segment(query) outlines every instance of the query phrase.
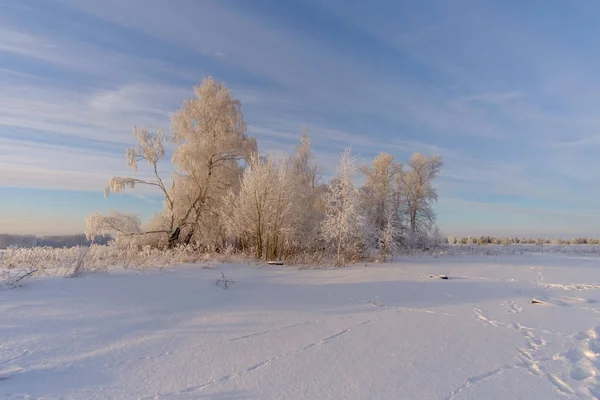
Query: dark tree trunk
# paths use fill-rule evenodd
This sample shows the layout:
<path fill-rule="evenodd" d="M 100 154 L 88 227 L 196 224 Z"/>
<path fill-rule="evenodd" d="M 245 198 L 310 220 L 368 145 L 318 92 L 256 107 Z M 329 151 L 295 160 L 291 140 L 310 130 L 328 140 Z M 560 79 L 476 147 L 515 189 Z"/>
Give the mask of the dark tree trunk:
<path fill-rule="evenodd" d="M 171 234 L 168 241 L 168 248 L 174 248 L 175 246 L 178 242 L 181 231 L 180 227 L 177 227 Z"/>
<path fill-rule="evenodd" d="M 188 245 L 190 244 L 194 234 L 194 232 L 192 229 L 186 236 L 183 242 L 184 245 Z"/>

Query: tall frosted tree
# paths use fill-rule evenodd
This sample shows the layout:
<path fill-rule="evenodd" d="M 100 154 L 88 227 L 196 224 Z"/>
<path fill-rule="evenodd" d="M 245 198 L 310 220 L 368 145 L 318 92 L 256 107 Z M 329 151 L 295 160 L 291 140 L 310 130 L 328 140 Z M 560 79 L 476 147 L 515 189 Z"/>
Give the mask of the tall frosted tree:
<path fill-rule="evenodd" d="M 202 84 L 194 88 L 195 97 L 185 101 L 179 111 L 171 116 L 174 152 L 171 160 L 176 171 L 168 188 L 158 172 L 158 164 L 165 156 L 165 137 L 162 133 L 152 134 L 143 129 L 134 128 L 134 135 L 138 142 L 137 146 L 126 151 L 128 165 L 136 172 L 139 161 L 144 160 L 149 163 L 154 175 L 153 180 L 143 180 L 132 177 L 112 177 L 105 194 L 121 193 L 140 184 L 158 187 L 164 196 L 165 205 L 161 214 L 154 220 L 152 232 L 167 235 L 169 248 L 180 243 L 190 243 L 192 239 L 204 244 L 214 242 L 224 235 L 219 213 L 224 197 L 231 188 L 238 184 L 243 170 L 239 162 L 256 151 L 256 141 L 245 135 L 246 126 L 241 111 L 241 103 L 233 97 L 225 85 L 210 78 L 203 79 Z M 89 230 L 106 226 L 96 213 Z M 148 232 L 128 232 L 116 230 L 123 235 L 137 235 Z M 128 224 L 117 224 L 109 224 L 116 227 Z"/>
<path fill-rule="evenodd" d="M 180 231 L 185 231 L 184 243 L 189 243 L 194 236 L 198 242 L 210 242 L 215 239 L 208 236 L 212 227 L 219 226 L 219 213 L 224 197 L 233 186 L 238 184 L 243 171 L 239 163 L 243 158 L 247 159 L 256 149 L 256 140 L 245 135 L 246 125 L 243 119 L 240 101 L 234 98 L 224 84 L 217 82 L 210 77 L 203 80 L 201 85 L 194 88 L 196 97 L 185 101 L 179 111 L 172 116 L 173 141 L 176 146 L 172 159 L 177 171 L 174 187 L 174 193 L 182 207 L 176 207 L 176 218 L 179 223 L 171 235 L 171 241 L 179 240 Z"/>
<path fill-rule="evenodd" d="M 256 153 L 250 157 L 248 165 L 243 174 L 239 192 L 230 191 L 224 205 L 224 220 L 231 235 L 240 239 L 254 248 L 255 258 L 261 259 L 265 252 L 265 245 L 271 209 L 273 201 L 273 183 L 277 177 L 273 158 L 265 158 Z"/>
<path fill-rule="evenodd" d="M 382 261 L 386 260 L 389 253 L 395 251 L 401 235 L 400 205 L 399 192 L 400 194 L 399 179 L 402 172 L 402 163 L 395 163 L 393 155 L 382 153 L 373 159 L 371 166 L 362 166 L 361 171 L 365 176 L 365 183 L 362 189 L 362 206 L 364 211 L 367 236 L 367 242 L 372 246 L 376 246 L 379 250 Z"/>
<path fill-rule="evenodd" d="M 357 252 L 362 236 L 364 219 L 360 211 L 360 194 L 359 190 L 352 181 L 358 171 L 351 153 L 350 149 L 346 149 L 341 155 L 336 175 L 329 185 L 329 191 L 324 195 L 325 217 L 322 223 L 322 232 L 324 239 L 335 245 L 338 266 L 345 264 L 347 256 Z"/>
<path fill-rule="evenodd" d="M 302 248 L 311 247 L 317 238 L 320 223 L 323 217 L 322 213 L 319 209 L 321 199 L 320 195 L 322 191 L 321 178 L 321 170 L 311 150 L 311 140 L 304 128 L 300 143 L 296 148 L 295 154 L 291 159 L 290 173 L 292 174 L 291 178 L 295 187 L 293 200 L 294 204 L 294 227 L 292 239 L 292 245 L 297 248 Z"/>
<path fill-rule="evenodd" d="M 435 223 L 436 215 L 432 205 L 438 200 L 437 192 L 432 183 L 443 167 L 442 157 L 435 155 L 429 158 L 419 153 L 414 153 L 408 162 L 407 168 L 401 173 L 402 195 L 410 230 L 410 234 L 413 239 L 425 236 Z"/>

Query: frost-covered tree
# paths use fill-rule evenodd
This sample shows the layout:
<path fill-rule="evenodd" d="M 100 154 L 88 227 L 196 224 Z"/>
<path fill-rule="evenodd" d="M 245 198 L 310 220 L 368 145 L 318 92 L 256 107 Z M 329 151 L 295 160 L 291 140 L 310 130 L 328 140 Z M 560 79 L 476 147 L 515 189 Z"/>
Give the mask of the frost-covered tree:
<path fill-rule="evenodd" d="M 335 178 L 329 184 L 329 191 L 324 195 L 325 217 L 322 223 L 322 233 L 324 238 L 336 246 L 337 265 L 343 265 L 346 260 L 346 256 L 352 253 L 356 253 L 361 240 L 364 219 L 360 212 L 360 193 L 352 181 L 357 172 L 355 162 L 351 155 L 351 150 L 347 149 L 342 153 Z"/>
<path fill-rule="evenodd" d="M 168 188 L 158 172 L 158 164 L 165 156 L 165 136 L 160 132 L 153 134 L 144 129 L 134 128 L 134 135 L 138 142 L 137 146 L 126 152 L 128 165 L 136 172 L 139 161 L 147 160 L 155 177 L 149 181 L 131 177 L 113 177 L 106 190 L 106 195 L 123 192 L 140 184 L 157 187 L 165 197 L 164 209 L 152 222 L 152 234 L 166 234 L 168 246 L 172 247 L 180 243 L 190 243 L 193 239 L 202 244 L 213 244 L 224 236 L 220 213 L 224 197 L 231 188 L 238 184 L 243 170 L 239 162 L 256 150 L 256 141 L 245 135 L 246 126 L 243 119 L 240 101 L 234 98 L 224 84 L 215 81 L 210 77 L 203 80 L 202 84 L 194 88 L 195 97 L 184 102 L 180 110 L 171 116 L 174 151 L 171 161 L 176 171 Z M 122 235 L 132 235 L 122 231 Z"/>
<path fill-rule="evenodd" d="M 300 143 L 296 148 L 295 156 L 290 160 L 291 164 L 290 170 L 292 183 L 294 187 L 293 193 L 294 211 L 292 222 L 294 227 L 292 242 L 293 247 L 300 249 L 307 248 L 313 246 L 318 236 L 320 223 L 323 218 L 323 213 L 321 209 L 321 195 L 323 187 L 321 183 L 321 169 L 317 163 L 311 149 L 311 140 L 304 128 Z"/>
<path fill-rule="evenodd" d="M 386 262 L 388 256 L 394 257 L 400 249 L 402 238 L 404 231 L 401 225 L 401 221 L 399 217 L 398 209 L 399 208 L 392 203 L 385 209 L 385 218 L 383 227 L 378 232 L 378 237 L 377 237 L 380 248 L 380 254 L 383 262 Z"/>
<path fill-rule="evenodd" d="M 368 202 L 369 211 L 379 228 L 381 228 L 385 219 L 385 214 L 386 204 L 390 203 L 390 198 L 398 188 L 394 186 L 396 176 L 399 176 L 402 170 L 402 164 L 394 162 L 394 157 L 386 153 L 382 153 L 373 159 L 372 165 L 363 167 L 359 170 L 365 175 L 365 182 L 363 190 Z"/>
<path fill-rule="evenodd" d="M 242 178 L 239 192 L 230 191 L 226 202 L 224 215 L 229 233 L 252 245 L 256 258 L 276 259 L 295 249 L 306 247 L 316 234 L 314 206 L 315 201 L 317 168 L 310 156 L 310 141 L 304 135 L 294 157 L 268 155 L 264 158 L 255 153 L 251 158 Z"/>
<path fill-rule="evenodd" d="M 237 237 L 253 246 L 255 251 L 255 255 L 257 259 L 263 258 L 269 214 L 271 210 L 273 182 L 276 178 L 276 173 L 273 158 L 265 158 L 256 153 L 251 156 L 242 178 L 239 192 L 230 191 L 224 205 L 224 219 L 231 235 Z"/>
<path fill-rule="evenodd" d="M 242 171 L 239 162 L 256 151 L 256 141 L 245 135 L 246 125 L 243 119 L 240 101 L 234 98 L 224 84 L 217 82 L 210 77 L 203 80 L 201 85 L 194 88 L 196 97 L 185 101 L 180 110 L 172 116 L 173 141 L 176 145 L 172 160 L 177 170 L 174 187 L 174 193 L 181 206 L 176 208 L 177 227 L 172 233 L 172 240 L 179 240 L 180 231 L 185 231 L 184 243 L 189 243 L 194 236 L 198 242 L 215 240 L 206 235 L 210 226 L 219 225 L 219 221 L 213 221 L 221 208 L 223 199 L 230 189 L 239 182 Z M 209 220 L 212 225 L 206 225 Z"/>
<path fill-rule="evenodd" d="M 407 168 L 401 172 L 402 191 L 403 199 L 410 230 L 415 239 L 424 236 L 431 228 L 434 225 L 436 217 L 433 207 L 433 203 L 437 201 L 437 192 L 433 185 L 433 181 L 437 176 L 443 165 L 441 157 L 437 156 L 433 156 L 429 158 L 419 153 L 415 153 L 410 159 L 407 164 Z"/>
<path fill-rule="evenodd" d="M 360 169 L 365 176 L 365 183 L 361 191 L 363 213 L 365 217 L 366 233 L 366 241 L 369 246 L 376 246 L 380 252 L 381 260 L 386 261 L 388 250 L 397 249 L 401 234 L 400 205 L 400 197 L 399 177 L 402 171 L 402 164 L 394 162 L 394 157 L 386 153 L 381 153 L 375 158 L 370 166 L 365 166 Z"/>

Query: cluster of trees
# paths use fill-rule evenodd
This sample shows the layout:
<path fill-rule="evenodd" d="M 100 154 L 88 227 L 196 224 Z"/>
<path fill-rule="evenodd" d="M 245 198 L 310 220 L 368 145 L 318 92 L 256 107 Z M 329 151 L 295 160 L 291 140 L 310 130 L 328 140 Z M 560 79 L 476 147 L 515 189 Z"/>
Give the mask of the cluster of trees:
<path fill-rule="evenodd" d="M 567 245 L 571 244 L 576 245 L 586 244 L 595 245 L 600 245 L 600 239 L 588 238 L 574 238 L 570 240 L 558 239 L 536 238 L 505 237 L 501 238 L 489 236 L 471 237 L 464 237 L 450 236 L 445 240 L 450 244 L 458 244 L 469 245 L 474 244 L 483 245 L 492 244 L 499 245 L 522 244 L 532 244 L 541 245 L 548 244 Z"/>
<path fill-rule="evenodd" d="M 322 171 L 312 154 L 310 137 L 303 133 L 294 155 L 260 154 L 255 139 L 247 136 L 240 103 L 222 83 L 206 78 L 201 85 L 195 87 L 195 97 L 184 102 L 182 108 L 172 116 L 172 166 L 175 171 L 169 180 L 160 175 L 159 166 L 165 159 L 167 138 L 161 131 L 154 133 L 134 126 L 133 133 L 138 145 L 126 151 L 127 164 L 136 172 L 141 161 L 149 165 L 153 179 L 144 180 L 133 177 L 113 177 L 104 194 L 122 193 L 139 185 L 153 186 L 164 195 L 164 208 L 144 227 L 137 216 L 113 212 L 106 215 L 95 213 L 86 219 L 86 233 L 90 239 L 101 234 L 115 234 L 118 242 L 128 245 L 149 245 L 166 248 L 190 244 L 218 251 L 230 246 L 260 259 L 284 259 L 305 252 L 321 252 L 335 255 L 338 265 L 376 253 L 382 261 L 403 246 L 424 246 L 433 233 L 437 241 L 441 240 L 435 225 L 436 216 L 433 207 L 438 195 L 432 184 L 444 164 L 439 156 L 427 157 L 416 152 L 405 165 L 395 161 L 393 155 L 381 153 L 367 166 L 358 166 L 349 149 L 342 153 L 335 175 L 330 182 L 323 182 Z M 364 186 L 355 186 L 360 174 L 364 177 Z"/>
<path fill-rule="evenodd" d="M 574 238 L 570 240 L 567 240 L 559 239 L 555 242 L 558 244 L 570 244 L 579 245 L 583 244 L 594 245 L 600 245 L 600 238 Z"/>

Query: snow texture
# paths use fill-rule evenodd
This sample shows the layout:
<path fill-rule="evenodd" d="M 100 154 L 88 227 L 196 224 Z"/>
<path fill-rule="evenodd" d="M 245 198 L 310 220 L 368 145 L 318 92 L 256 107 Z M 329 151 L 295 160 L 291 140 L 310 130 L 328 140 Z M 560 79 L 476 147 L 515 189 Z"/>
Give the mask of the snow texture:
<path fill-rule="evenodd" d="M 210 269 L 187 266 L 142 272 L 117 270 L 104 274 L 85 274 L 79 278 L 39 278 L 18 289 L 0 289 L 0 399 L 383 399 L 462 400 L 503 399 L 600 399 L 600 258 L 548 255 L 505 257 L 468 257 L 404 259 L 397 263 L 322 270 L 298 270 L 286 267 L 223 265 Z M 236 282 L 226 290 L 214 284 L 222 272 Z M 449 280 L 433 279 L 429 276 L 447 275 Z M 532 305 L 533 298 L 543 301 Z"/>

